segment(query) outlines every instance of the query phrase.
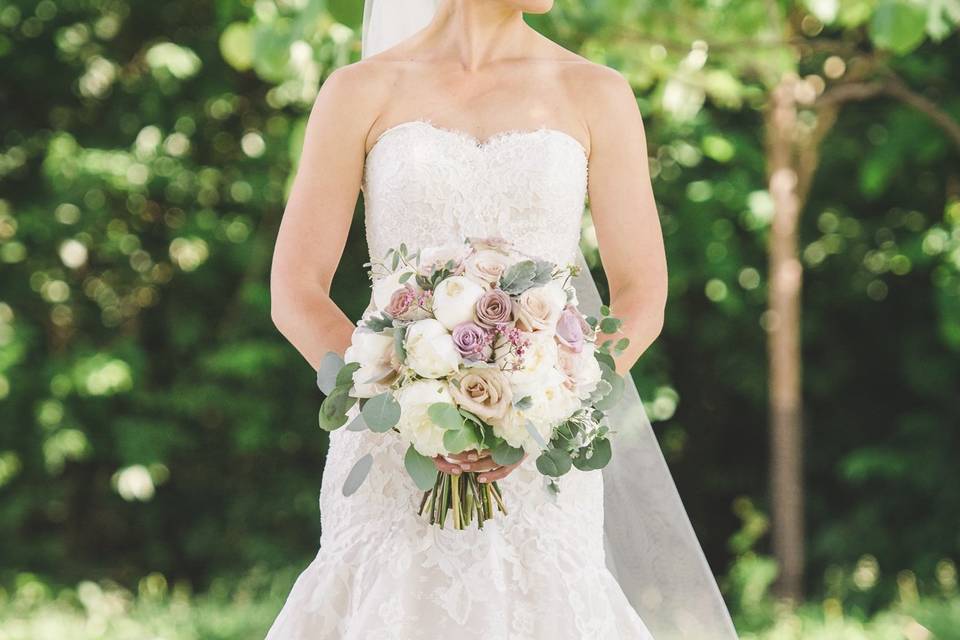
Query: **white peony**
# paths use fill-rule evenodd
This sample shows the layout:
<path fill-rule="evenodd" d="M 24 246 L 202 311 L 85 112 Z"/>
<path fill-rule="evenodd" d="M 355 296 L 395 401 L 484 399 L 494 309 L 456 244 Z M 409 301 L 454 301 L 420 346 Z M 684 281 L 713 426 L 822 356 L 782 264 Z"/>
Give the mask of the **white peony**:
<path fill-rule="evenodd" d="M 555 331 L 557 322 L 567 302 L 567 294 L 561 283 L 555 280 L 545 285 L 528 289 L 519 295 L 514 302 L 514 313 L 517 327 L 524 331 L 535 332 L 544 332 L 552 335 Z"/>
<path fill-rule="evenodd" d="M 541 447 L 528 429 L 527 422 L 531 423 L 544 442 L 549 442 L 557 425 L 571 416 L 581 405 L 579 399 L 563 385 L 563 376 L 557 372 L 546 381 L 546 385 L 530 394 L 530 406 L 522 410 L 513 405 L 503 419 L 492 424 L 495 435 L 503 438 L 511 446 L 524 448 L 528 453 L 537 453 Z"/>
<path fill-rule="evenodd" d="M 418 380 L 404 386 L 395 393 L 395 397 L 401 408 L 400 418 L 396 426 L 403 440 L 413 445 L 418 452 L 425 456 L 431 457 L 446 453 L 443 443 L 444 430 L 433 422 L 427 412 L 430 405 L 436 402 L 453 402 L 445 383 L 434 380 Z"/>
<path fill-rule="evenodd" d="M 360 368 L 353 373 L 354 391 L 351 395 L 360 398 L 368 398 L 387 390 L 396 374 L 393 356 L 394 352 L 393 337 L 374 332 L 364 327 L 357 327 L 353 333 L 350 346 L 346 350 L 344 356 L 345 363 L 360 363 Z"/>
<path fill-rule="evenodd" d="M 380 278 L 373 282 L 372 287 L 372 297 L 377 310 L 382 311 L 386 309 L 394 292 L 402 288 L 407 284 L 413 286 L 415 290 L 419 291 L 416 284 L 414 275 L 409 276 L 405 283 L 399 282 L 405 273 L 414 273 L 410 268 L 403 268 L 398 271 Z"/>
<path fill-rule="evenodd" d="M 461 359 L 450 334 L 440 322 L 432 318 L 416 321 L 408 326 L 405 337 L 406 363 L 414 372 L 425 378 L 441 378 L 452 374 L 458 370 Z"/>
<path fill-rule="evenodd" d="M 552 375 L 558 373 L 557 367 L 558 349 L 553 336 L 545 333 L 521 333 L 522 338 L 527 342 L 522 356 L 518 356 L 515 347 L 504 337 L 499 338 L 494 350 L 494 360 L 506 373 L 513 389 L 515 399 L 530 394 L 543 385 L 543 381 Z"/>
<path fill-rule="evenodd" d="M 474 319 L 474 309 L 477 301 L 485 291 L 482 286 L 463 276 L 452 276 L 442 281 L 435 289 L 433 293 L 433 314 L 448 330 L 452 330 L 457 325 Z"/>
<path fill-rule="evenodd" d="M 560 370 L 566 377 L 565 386 L 582 399 L 587 399 L 595 389 L 602 376 L 602 370 L 595 356 L 595 345 L 590 342 L 585 342 L 582 350 L 577 353 L 561 346 L 558 350 L 558 366 Z"/>

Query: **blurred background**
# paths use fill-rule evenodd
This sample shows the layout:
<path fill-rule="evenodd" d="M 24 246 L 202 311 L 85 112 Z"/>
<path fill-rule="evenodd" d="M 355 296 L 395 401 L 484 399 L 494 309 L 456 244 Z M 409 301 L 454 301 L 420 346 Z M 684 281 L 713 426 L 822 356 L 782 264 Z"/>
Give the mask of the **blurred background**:
<path fill-rule="evenodd" d="M 316 552 L 319 536 L 318 492 L 327 439 L 315 421 L 321 398 L 311 369 L 270 324 L 268 280 L 272 248 L 310 106 L 325 76 L 358 58 L 362 0 L 1 0 L 0 10 L 0 639 L 261 639 L 295 578 Z M 956 560 L 960 554 L 960 56 L 960 0 L 559 0 L 550 15 L 528 17 L 529 23 L 575 52 L 618 69 L 632 81 L 648 130 L 652 173 L 669 254 L 671 295 L 664 334 L 633 371 L 682 496 L 744 639 L 960 639 Z M 353 318 L 362 310 L 366 289 L 361 204 L 335 284 L 335 298 Z M 597 263 L 589 216 L 584 220 L 584 248 Z"/>

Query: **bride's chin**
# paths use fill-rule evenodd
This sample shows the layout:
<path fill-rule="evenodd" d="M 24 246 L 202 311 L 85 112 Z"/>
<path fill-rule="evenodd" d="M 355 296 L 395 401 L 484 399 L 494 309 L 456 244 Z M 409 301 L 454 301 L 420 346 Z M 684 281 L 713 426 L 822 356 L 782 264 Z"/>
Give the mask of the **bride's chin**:
<path fill-rule="evenodd" d="M 548 12 L 553 8 L 554 0 L 505 0 L 506 3 L 512 5 L 524 13 L 537 14 L 543 14 Z"/>

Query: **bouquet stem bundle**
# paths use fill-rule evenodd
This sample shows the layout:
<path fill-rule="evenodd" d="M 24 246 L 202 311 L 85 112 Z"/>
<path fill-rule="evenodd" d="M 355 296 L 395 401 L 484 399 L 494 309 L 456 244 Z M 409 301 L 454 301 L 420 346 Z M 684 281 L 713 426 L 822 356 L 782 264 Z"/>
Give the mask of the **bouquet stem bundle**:
<path fill-rule="evenodd" d="M 497 483 L 480 483 L 476 473 L 466 473 L 456 476 L 438 471 L 433 488 L 425 492 L 419 509 L 420 515 L 428 517 L 430 524 L 444 527 L 448 514 L 452 517 L 454 529 L 462 530 L 469 526 L 476 515 L 478 527 L 482 529 L 484 521 L 493 518 L 495 508 L 506 515 L 507 512 Z"/>

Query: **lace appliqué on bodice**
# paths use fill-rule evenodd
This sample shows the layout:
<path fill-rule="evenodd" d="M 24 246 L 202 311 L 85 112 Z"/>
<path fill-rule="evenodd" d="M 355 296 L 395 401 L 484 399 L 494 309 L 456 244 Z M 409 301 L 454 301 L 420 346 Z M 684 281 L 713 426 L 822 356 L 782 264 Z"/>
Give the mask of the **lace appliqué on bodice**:
<path fill-rule="evenodd" d="M 581 143 L 565 132 L 547 128 L 499 133 L 482 142 L 463 132 L 442 128 L 423 120 L 402 123 L 384 131 L 368 154 L 362 186 L 366 213 L 366 232 L 370 256 L 379 257 L 402 242 L 413 248 L 459 242 L 467 237 L 500 235 L 515 242 L 529 254 L 561 264 L 573 262 L 578 245 L 587 184 L 587 155 Z"/>

